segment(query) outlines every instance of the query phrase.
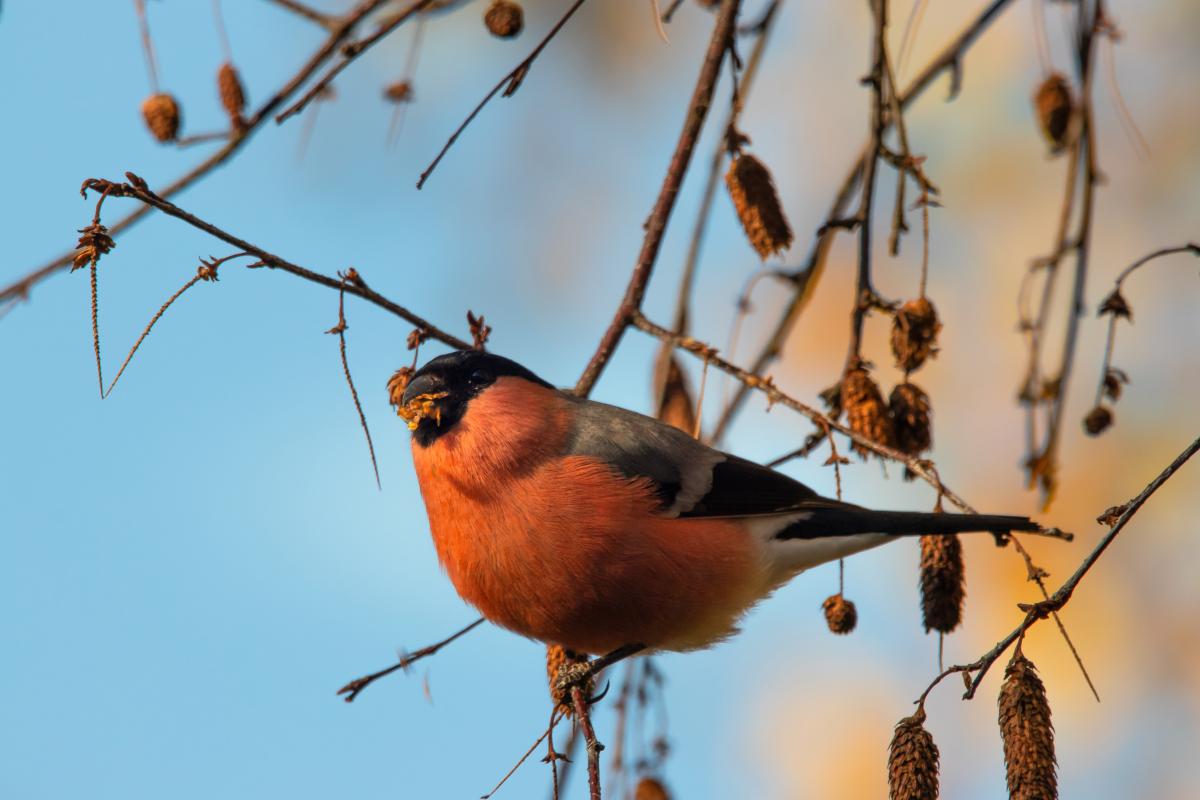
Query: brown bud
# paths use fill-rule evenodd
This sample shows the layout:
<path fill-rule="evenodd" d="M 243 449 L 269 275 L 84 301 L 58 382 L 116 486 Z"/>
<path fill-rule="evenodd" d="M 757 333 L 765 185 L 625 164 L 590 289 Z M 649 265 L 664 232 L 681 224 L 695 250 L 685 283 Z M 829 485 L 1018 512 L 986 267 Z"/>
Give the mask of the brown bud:
<path fill-rule="evenodd" d="M 406 80 L 401 80 L 385 87 L 383 95 L 388 102 L 397 103 L 411 102 L 413 99 L 413 88 L 410 81 Z"/>
<path fill-rule="evenodd" d="M 904 718 L 897 724 L 889 747 L 888 770 L 890 800 L 937 800 L 939 792 L 939 751 L 931 735 L 923 726 L 925 714 L 921 708 L 913 716 Z"/>
<path fill-rule="evenodd" d="M 171 95 L 164 93 L 152 94 L 143 101 L 141 109 L 144 120 L 148 128 L 157 141 L 164 143 L 176 140 L 179 131 L 181 114 L 178 103 Z"/>
<path fill-rule="evenodd" d="M 670 800 L 670 796 L 664 784 L 659 780 L 655 778 L 646 776 L 639 779 L 635 789 L 634 800 Z"/>
<path fill-rule="evenodd" d="M 246 125 L 242 115 L 246 104 L 244 89 L 238 72 L 232 63 L 226 62 L 220 68 L 218 74 L 218 85 L 220 101 L 233 126 L 240 129 Z"/>
<path fill-rule="evenodd" d="M 894 387 L 889 397 L 889 409 L 892 419 L 896 448 L 907 454 L 915 456 L 930 449 L 932 444 L 931 421 L 931 407 L 928 395 L 915 384 L 905 382 Z"/>
<path fill-rule="evenodd" d="M 793 241 L 793 233 L 785 216 L 769 170 L 754 155 L 740 154 L 735 157 L 726 176 L 726 183 L 738 217 L 751 244 L 764 261 L 772 255 L 790 247 Z"/>
<path fill-rule="evenodd" d="M 510 0 L 495 0 L 486 11 L 484 17 L 485 24 L 490 33 L 499 38 L 508 39 L 518 36 L 523 31 L 523 9 L 519 4 Z"/>
<path fill-rule="evenodd" d="M 574 715 L 574 710 L 572 700 L 568 694 L 557 689 L 557 685 L 563 669 L 569 665 L 586 663 L 586 659 L 569 652 L 559 645 L 548 645 L 546 652 L 546 666 L 549 690 L 551 698 L 557 705 L 560 711 L 566 715 Z M 595 691 L 595 682 L 590 677 L 583 689 L 586 695 L 591 696 Z"/>
<path fill-rule="evenodd" d="M 473 341 L 473 348 L 477 350 L 484 350 L 488 340 L 492 331 L 492 327 L 487 325 L 483 315 L 475 316 L 472 311 L 468 310 L 466 316 L 469 328 Z"/>
<path fill-rule="evenodd" d="M 891 418 L 878 386 L 869 375 L 866 369 L 860 366 L 847 371 L 841 381 L 840 402 L 846 413 L 849 426 L 852 430 L 880 444 L 891 446 L 894 440 Z M 864 459 L 870 452 L 867 448 L 854 443 L 854 448 Z"/>
<path fill-rule="evenodd" d="M 1057 796 L 1057 783 L 1051 714 L 1044 687 L 1032 662 L 1022 656 L 1019 645 L 1005 671 L 1005 679 L 999 695 L 999 722 L 1003 743 L 1009 793 L 1012 800 L 1054 800 Z"/>
<path fill-rule="evenodd" d="M 1101 405 L 1096 405 L 1085 417 L 1083 422 L 1085 430 L 1089 436 L 1098 436 L 1112 425 L 1114 419 L 1111 410 L 1106 407 Z"/>
<path fill-rule="evenodd" d="M 97 264 L 101 256 L 111 251 L 115 246 L 115 242 L 109 234 L 106 227 L 98 222 L 94 222 L 83 229 L 79 229 L 80 236 L 77 245 L 77 252 L 73 258 L 71 271 L 90 265 Z"/>
<path fill-rule="evenodd" d="M 691 435 L 695 432 L 696 419 L 695 407 L 686 377 L 672 350 L 666 348 L 660 353 L 655 369 L 655 386 L 658 392 L 657 411 L 657 418 Z"/>
<path fill-rule="evenodd" d="M 895 312 L 891 336 L 891 347 L 898 367 L 908 372 L 920 368 L 926 359 L 937 354 L 937 337 L 942 327 L 935 308 L 927 298 L 921 297 L 906 302 Z"/>
<path fill-rule="evenodd" d="M 925 535 L 920 538 L 920 587 L 924 627 L 927 633 L 935 630 L 941 633 L 950 633 L 961 623 L 963 602 L 965 595 L 965 577 L 961 542 L 957 534 L 945 535 Z"/>
<path fill-rule="evenodd" d="M 1039 87 L 1034 98 L 1034 102 L 1038 119 L 1042 132 L 1052 145 L 1052 152 L 1058 153 L 1066 146 L 1074 106 L 1069 83 L 1061 73 L 1052 73 Z"/>
<path fill-rule="evenodd" d="M 1119 288 L 1115 288 L 1103 301 L 1098 311 L 1099 316 L 1111 314 L 1118 318 L 1132 319 L 1131 308 L 1121 292 Z"/>
<path fill-rule="evenodd" d="M 827 624 L 831 632 L 841 635 L 849 634 L 855 629 L 857 622 L 857 611 L 853 602 L 844 598 L 842 594 L 838 593 L 827 598 L 822 605 Z"/>

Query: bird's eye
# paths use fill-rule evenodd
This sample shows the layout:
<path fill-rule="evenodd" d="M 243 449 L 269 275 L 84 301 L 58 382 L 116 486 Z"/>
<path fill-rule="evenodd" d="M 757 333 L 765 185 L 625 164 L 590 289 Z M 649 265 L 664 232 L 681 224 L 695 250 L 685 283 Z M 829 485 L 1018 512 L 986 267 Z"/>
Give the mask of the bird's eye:
<path fill-rule="evenodd" d="M 476 369 L 471 374 L 469 379 L 471 383 L 478 384 L 483 384 L 490 383 L 493 378 L 492 374 L 487 370 L 483 369 Z"/>

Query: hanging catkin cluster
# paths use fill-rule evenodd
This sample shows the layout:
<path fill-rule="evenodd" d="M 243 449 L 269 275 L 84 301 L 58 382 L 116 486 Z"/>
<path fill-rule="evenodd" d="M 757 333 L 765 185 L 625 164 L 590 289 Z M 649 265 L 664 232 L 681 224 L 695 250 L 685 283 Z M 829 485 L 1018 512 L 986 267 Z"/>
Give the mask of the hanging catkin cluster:
<path fill-rule="evenodd" d="M 896 448 L 909 455 L 918 455 L 932 447 L 931 415 L 932 411 L 929 396 L 914 383 L 906 382 L 894 386 L 889 398 L 889 411 L 892 419 L 895 444 Z"/>
<path fill-rule="evenodd" d="M 1007 770 L 1007 782 L 1011 800 L 1055 800 L 1057 796 L 1057 780 L 1051 714 L 1044 687 L 1032 662 L 1023 657 L 1019 644 L 1005 671 L 1005 679 L 999 695 L 999 721 Z"/>
<path fill-rule="evenodd" d="M 889 748 L 888 771 L 890 800 L 937 800 L 939 792 L 939 751 L 931 735 L 923 726 L 925 714 L 921 708 L 913 716 L 904 718 L 896 726 Z"/>
<path fill-rule="evenodd" d="M 942 327 L 935 308 L 927 298 L 920 297 L 906 302 L 895 312 L 891 336 L 891 347 L 898 367 L 906 372 L 915 370 L 922 366 L 929 357 L 937 355 L 937 337 Z"/>

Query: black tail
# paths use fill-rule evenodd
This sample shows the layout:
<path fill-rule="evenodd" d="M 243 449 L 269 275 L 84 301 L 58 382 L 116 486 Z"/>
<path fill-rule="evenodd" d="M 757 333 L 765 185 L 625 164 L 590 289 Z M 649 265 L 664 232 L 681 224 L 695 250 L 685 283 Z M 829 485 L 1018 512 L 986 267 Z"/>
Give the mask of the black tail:
<path fill-rule="evenodd" d="M 776 539 L 812 539 L 868 533 L 902 536 L 907 535 L 946 534 L 973 532 L 987 532 L 998 534 L 1013 532 L 1045 532 L 1042 527 L 1027 517 L 1010 515 L 955 514 L 893 511 L 876 511 L 851 507 L 819 507 L 813 509 L 810 517 L 793 523 L 775 534 Z"/>

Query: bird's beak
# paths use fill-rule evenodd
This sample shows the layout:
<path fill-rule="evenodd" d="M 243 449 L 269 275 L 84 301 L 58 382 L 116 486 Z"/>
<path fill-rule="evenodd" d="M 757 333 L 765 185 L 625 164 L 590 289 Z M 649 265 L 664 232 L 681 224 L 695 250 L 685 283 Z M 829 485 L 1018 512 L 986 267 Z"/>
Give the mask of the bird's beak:
<path fill-rule="evenodd" d="M 406 387 L 402 397 L 402 404 L 406 406 L 414 399 L 423 395 L 436 393 L 444 391 L 445 382 L 441 376 L 430 373 L 416 375 Z"/>

